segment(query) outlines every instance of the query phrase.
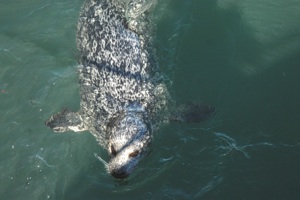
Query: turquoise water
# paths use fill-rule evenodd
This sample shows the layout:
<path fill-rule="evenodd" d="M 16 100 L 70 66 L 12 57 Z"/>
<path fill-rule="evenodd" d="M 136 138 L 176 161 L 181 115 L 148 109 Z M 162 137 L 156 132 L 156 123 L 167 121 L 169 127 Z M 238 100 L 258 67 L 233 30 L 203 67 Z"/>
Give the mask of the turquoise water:
<path fill-rule="evenodd" d="M 213 105 L 217 110 L 216 115 L 201 124 L 171 124 L 163 127 L 155 136 L 151 153 L 142 162 L 134 175 L 125 181 L 116 180 L 107 174 L 102 164 L 95 158 L 94 152 L 108 160 L 107 154 L 96 142 L 90 133 L 75 134 L 71 132 L 63 134 L 54 133 L 44 125 L 44 121 L 65 106 L 73 110 L 79 109 L 79 95 L 76 70 L 77 59 L 75 39 L 77 21 L 82 0 L 26 0 L 1 1 L 0 4 L 0 199 L 32 200 L 39 199 L 213 199 L 232 200 L 285 199 L 300 199 L 299 189 L 300 181 L 300 116 L 300 65 L 300 0 L 238 0 L 179 0 L 159 1 L 157 15 L 157 36 L 156 43 L 160 65 L 164 74 L 169 78 L 170 91 L 177 102 L 200 101 Z"/>

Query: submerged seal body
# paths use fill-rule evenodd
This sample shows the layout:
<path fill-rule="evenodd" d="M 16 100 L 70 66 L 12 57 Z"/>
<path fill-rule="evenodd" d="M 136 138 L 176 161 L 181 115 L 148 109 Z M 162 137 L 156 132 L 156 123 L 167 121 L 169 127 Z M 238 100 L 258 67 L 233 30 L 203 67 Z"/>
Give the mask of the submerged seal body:
<path fill-rule="evenodd" d="M 46 123 L 50 127 L 57 132 L 62 132 L 72 130 L 76 132 L 87 130 L 91 132 L 102 146 L 107 149 L 111 158 L 108 163 L 102 160 L 110 174 L 117 178 L 124 178 L 131 174 L 133 170 L 146 153 L 154 131 L 166 118 L 170 118 L 168 112 L 170 99 L 162 77 L 158 72 L 158 64 L 156 60 L 152 34 L 153 27 L 146 15 L 153 5 L 155 1 L 139 0 L 131 0 L 127 1 L 117 0 L 88 0 L 83 5 L 77 28 L 77 46 L 81 56 L 78 67 L 81 99 L 80 104 L 81 108 L 79 112 L 73 112 L 65 110 L 51 117 Z M 176 112 L 172 119 L 183 121 L 186 115 Z"/>

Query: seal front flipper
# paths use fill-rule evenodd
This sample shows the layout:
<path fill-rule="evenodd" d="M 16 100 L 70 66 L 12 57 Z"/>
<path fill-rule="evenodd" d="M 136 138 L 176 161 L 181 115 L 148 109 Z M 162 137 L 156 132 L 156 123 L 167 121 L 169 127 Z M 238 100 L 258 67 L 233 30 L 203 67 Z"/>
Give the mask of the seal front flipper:
<path fill-rule="evenodd" d="M 72 131 L 76 132 L 80 132 L 86 130 L 84 127 L 84 125 L 81 117 L 79 113 L 72 112 L 65 108 L 60 112 L 50 117 L 50 119 L 45 122 L 46 125 L 52 129 L 53 129 L 54 132 L 63 132 L 72 130 Z"/>
<path fill-rule="evenodd" d="M 200 103 L 191 102 L 189 103 L 180 105 L 180 106 L 173 110 L 172 114 L 171 112 L 170 120 L 173 121 L 183 122 L 192 123 L 198 123 L 205 120 L 215 113 L 215 109 L 213 106 L 207 105 Z"/>

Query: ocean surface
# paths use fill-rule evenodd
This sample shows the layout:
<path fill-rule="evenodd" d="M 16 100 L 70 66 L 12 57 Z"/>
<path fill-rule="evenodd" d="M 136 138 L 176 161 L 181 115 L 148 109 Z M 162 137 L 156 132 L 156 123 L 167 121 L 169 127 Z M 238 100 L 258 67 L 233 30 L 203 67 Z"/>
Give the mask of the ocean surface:
<path fill-rule="evenodd" d="M 107 160 L 107 152 L 99 146 L 92 135 L 88 132 L 77 134 L 72 132 L 64 133 L 55 133 L 44 125 L 44 121 L 65 107 L 75 111 L 79 109 L 79 88 L 76 68 L 78 57 L 76 46 L 76 24 L 83 0 L 0 0 L 0 200 L 40 200 L 44 199 L 57 200 L 136 199 L 192 199 L 217 200 L 300 200 L 300 7 L 300 0 L 158 0 L 154 23 L 157 27 L 155 43 L 162 73 L 167 77 L 169 89 L 175 101 L 181 103 L 192 101 L 201 102 L 214 106 L 217 111 L 215 115 L 206 121 L 198 124 L 171 123 L 162 127 L 155 135 L 150 154 L 142 161 L 134 174 L 126 180 L 116 180 L 106 173 L 104 166 L 93 154 L 96 153 Z"/>

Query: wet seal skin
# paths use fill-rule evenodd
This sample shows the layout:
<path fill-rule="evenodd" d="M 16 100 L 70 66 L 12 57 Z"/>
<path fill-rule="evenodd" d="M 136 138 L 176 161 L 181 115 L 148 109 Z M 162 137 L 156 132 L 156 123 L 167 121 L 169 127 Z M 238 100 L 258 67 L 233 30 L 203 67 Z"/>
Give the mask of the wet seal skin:
<path fill-rule="evenodd" d="M 141 159 L 145 157 L 154 133 L 160 125 L 170 120 L 195 123 L 204 120 L 214 112 L 214 108 L 196 103 L 189 103 L 177 107 L 171 98 L 164 83 L 164 77 L 160 74 L 153 44 L 153 25 L 150 21 L 148 15 L 154 7 L 157 2 L 148 0 L 88 0 L 83 4 L 77 27 L 77 45 L 80 56 L 78 68 L 80 89 L 80 110 L 75 112 L 65 109 L 51 117 L 45 123 L 56 132 L 64 132 L 68 131 L 81 132 L 87 130 L 91 132 L 101 146 L 107 150 L 110 156 L 109 162 L 104 161 L 100 156 L 94 154 L 104 165 L 108 173 L 116 178 L 121 179 L 128 177 L 134 170 Z"/>

